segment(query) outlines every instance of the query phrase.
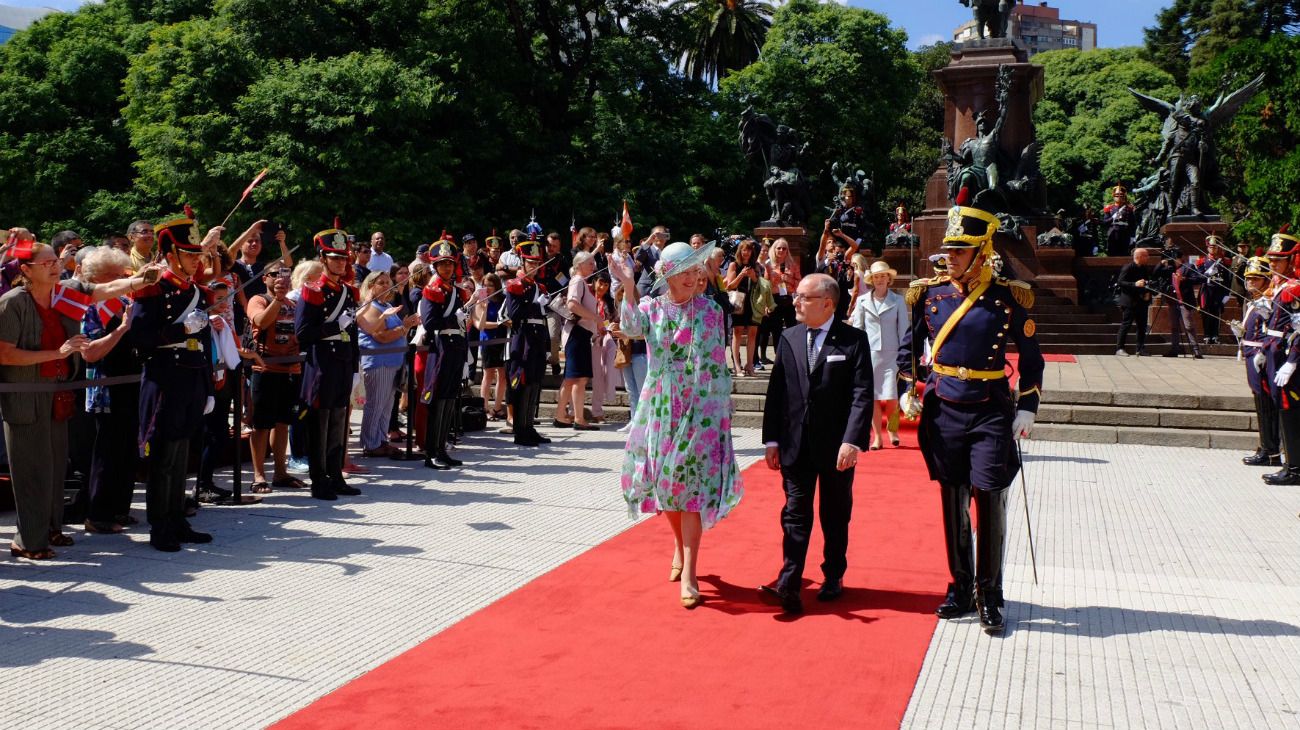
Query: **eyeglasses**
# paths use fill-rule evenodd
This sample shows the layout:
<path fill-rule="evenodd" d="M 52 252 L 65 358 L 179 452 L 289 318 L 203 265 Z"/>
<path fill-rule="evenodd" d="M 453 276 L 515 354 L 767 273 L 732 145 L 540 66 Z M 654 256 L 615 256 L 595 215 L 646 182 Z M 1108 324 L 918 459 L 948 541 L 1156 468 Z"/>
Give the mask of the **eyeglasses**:
<path fill-rule="evenodd" d="M 59 261 L 55 258 L 47 258 L 28 262 L 28 265 L 33 266 L 42 266 L 48 268 L 55 266 Z"/>
<path fill-rule="evenodd" d="M 812 295 L 800 293 L 796 293 L 792 296 L 794 301 L 818 299 L 829 299 L 829 297 L 825 295 Z"/>

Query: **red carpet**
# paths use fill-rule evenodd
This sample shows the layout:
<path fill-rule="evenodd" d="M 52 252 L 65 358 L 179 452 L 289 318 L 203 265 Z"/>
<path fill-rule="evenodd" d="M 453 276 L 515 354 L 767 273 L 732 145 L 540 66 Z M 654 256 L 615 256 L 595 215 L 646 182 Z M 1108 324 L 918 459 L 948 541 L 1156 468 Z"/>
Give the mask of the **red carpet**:
<path fill-rule="evenodd" d="M 805 615 L 791 621 L 758 600 L 755 587 L 774 578 L 782 561 L 779 513 L 783 500 L 779 477 L 760 463 L 745 471 L 746 498 L 730 516 L 703 537 L 700 587 L 709 602 L 692 612 L 679 607 L 679 587 L 667 581 L 672 542 L 665 519 L 651 519 L 582 555 L 282 721 L 279 728 L 716 728 L 823 727 L 896 728 L 903 716 L 937 620 L 933 613 L 947 581 L 937 487 L 928 481 L 913 432 L 904 432 L 904 448 L 865 453 L 857 471 L 846 593 L 837 603 L 821 604 L 805 589 Z M 806 576 L 820 586 L 820 536 L 813 539 Z"/>

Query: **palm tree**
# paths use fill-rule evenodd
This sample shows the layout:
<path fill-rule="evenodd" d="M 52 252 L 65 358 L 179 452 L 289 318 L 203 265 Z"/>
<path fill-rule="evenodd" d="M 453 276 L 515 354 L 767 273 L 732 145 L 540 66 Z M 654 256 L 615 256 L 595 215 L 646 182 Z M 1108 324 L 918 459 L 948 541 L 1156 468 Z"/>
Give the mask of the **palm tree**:
<path fill-rule="evenodd" d="M 675 0 L 671 6 L 671 11 L 681 14 L 690 29 L 690 39 L 680 51 L 680 69 L 693 80 L 706 82 L 711 86 L 716 86 L 718 79 L 729 72 L 743 68 L 757 60 L 775 11 L 772 3 L 759 0 Z"/>

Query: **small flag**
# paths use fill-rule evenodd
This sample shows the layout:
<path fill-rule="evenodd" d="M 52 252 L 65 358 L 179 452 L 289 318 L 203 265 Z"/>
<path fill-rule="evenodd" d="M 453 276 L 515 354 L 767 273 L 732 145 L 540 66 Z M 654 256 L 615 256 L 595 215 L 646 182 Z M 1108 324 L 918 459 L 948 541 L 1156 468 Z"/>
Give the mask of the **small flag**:
<path fill-rule="evenodd" d="M 51 302 L 51 307 L 64 316 L 77 321 L 83 319 L 87 311 L 94 306 L 93 298 L 87 295 L 63 285 L 57 285 L 54 290 Z"/>
<path fill-rule="evenodd" d="M 624 240 L 630 240 L 632 234 L 634 229 L 632 220 L 628 206 L 627 201 L 624 199 L 622 217 L 620 227 Z"/>
<path fill-rule="evenodd" d="M 264 168 L 252 181 L 244 190 L 241 196 L 241 202 L 248 197 L 251 193 L 262 181 L 267 175 L 269 171 L 269 168 Z"/>
<path fill-rule="evenodd" d="M 571 235 L 571 245 L 576 247 L 578 240 L 578 230 L 576 226 L 576 217 L 571 217 L 571 225 L 570 229 Z"/>
<path fill-rule="evenodd" d="M 101 323 L 106 326 L 116 316 L 121 315 L 125 307 L 123 300 L 115 297 L 98 303 L 95 305 L 100 317 Z"/>

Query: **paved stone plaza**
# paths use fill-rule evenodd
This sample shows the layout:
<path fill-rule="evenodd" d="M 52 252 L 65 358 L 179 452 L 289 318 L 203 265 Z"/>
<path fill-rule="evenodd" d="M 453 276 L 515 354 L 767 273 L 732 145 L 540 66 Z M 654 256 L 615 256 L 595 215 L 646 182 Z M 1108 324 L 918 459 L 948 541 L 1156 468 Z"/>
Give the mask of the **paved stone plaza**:
<path fill-rule="evenodd" d="M 371 460 L 378 472 L 357 480 L 366 495 L 325 506 L 299 493 L 274 494 L 260 507 L 204 509 L 195 524 L 216 534 L 215 543 L 168 556 L 149 549 L 140 528 L 129 537 L 83 535 L 53 563 L 0 562 L 0 727 L 253 728 L 281 718 L 631 525 L 613 476 L 623 455 L 620 434 L 607 432 L 567 435 L 529 459 L 505 444 L 505 437 L 475 435 L 460 455 L 472 465 L 453 480 L 410 464 Z M 1001 640 L 983 636 L 973 619 L 939 624 L 905 720 L 907 727 L 1300 727 L 1300 489 L 1267 488 L 1232 452 L 1032 441 L 1025 446 L 1041 583 L 1031 582 L 1019 486 L 1012 491 L 1007 562 L 1008 632 Z M 759 434 L 749 429 L 736 433 L 742 467 L 759 459 Z M 12 514 L 0 526 L 8 535 Z"/>

